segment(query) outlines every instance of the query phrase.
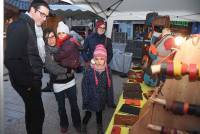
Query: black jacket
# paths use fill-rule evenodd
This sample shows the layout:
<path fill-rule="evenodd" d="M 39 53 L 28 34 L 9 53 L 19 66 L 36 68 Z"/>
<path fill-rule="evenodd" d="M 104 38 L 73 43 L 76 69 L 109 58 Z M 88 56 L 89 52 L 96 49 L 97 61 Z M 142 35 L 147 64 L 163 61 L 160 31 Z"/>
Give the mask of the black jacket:
<path fill-rule="evenodd" d="M 12 23 L 8 28 L 7 33 L 7 44 L 5 52 L 5 57 L 4 62 L 6 66 L 9 71 L 9 75 L 11 80 L 11 82 L 14 87 L 24 87 L 26 88 L 34 86 L 36 84 L 40 86 L 41 86 L 42 71 L 43 65 L 42 61 L 39 55 L 37 44 L 37 39 L 35 31 L 35 24 L 34 20 L 30 18 L 27 14 L 22 13 L 17 21 Z"/>
<path fill-rule="evenodd" d="M 90 61 L 93 57 L 93 55 L 96 45 L 101 44 L 103 44 L 105 47 L 107 51 L 107 63 L 109 64 L 113 56 L 112 44 L 112 40 L 104 35 L 105 34 L 101 35 L 97 34 L 99 33 L 93 33 L 89 35 L 85 40 L 83 45 L 84 47 L 84 51 L 82 51 L 82 56 L 85 62 L 86 62 Z"/>

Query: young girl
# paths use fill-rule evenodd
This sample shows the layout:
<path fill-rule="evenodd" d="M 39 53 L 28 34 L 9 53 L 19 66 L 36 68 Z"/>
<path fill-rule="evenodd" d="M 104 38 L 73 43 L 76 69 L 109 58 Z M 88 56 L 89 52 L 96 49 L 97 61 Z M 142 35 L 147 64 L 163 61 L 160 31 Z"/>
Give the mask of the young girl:
<path fill-rule="evenodd" d="M 107 52 L 105 48 L 102 44 L 98 44 L 96 47 L 94 52 L 91 66 L 87 69 L 83 77 L 82 84 L 82 91 L 83 105 L 83 109 L 86 110 L 85 115 L 83 119 L 82 130 L 83 133 L 87 133 L 86 125 L 91 117 L 92 113 L 92 111 L 96 112 L 97 130 L 97 134 L 102 134 L 103 132 L 102 116 L 102 112 L 104 109 L 106 104 L 112 108 L 114 104 L 113 91 L 111 72 L 107 65 Z"/>
<path fill-rule="evenodd" d="M 61 22 L 58 23 L 57 32 L 58 36 L 57 41 L 57 47 L 59 47 L 59 49 L 56 55 L 55 56 L 55 60 L 61 65 L 68 68 L 76 70 L 80 65 L 80 53 L 79 51 L 82 47 L 80 43 L 79 43 L 75 37 L 71 36 L 69 30 L 68 26 L 61 21 Z"/>

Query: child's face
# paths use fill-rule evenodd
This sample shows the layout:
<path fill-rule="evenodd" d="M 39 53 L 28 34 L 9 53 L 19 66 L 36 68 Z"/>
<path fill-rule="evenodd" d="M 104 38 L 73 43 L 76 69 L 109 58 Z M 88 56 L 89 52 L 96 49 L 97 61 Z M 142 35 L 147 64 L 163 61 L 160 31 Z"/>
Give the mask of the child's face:
<path fill-rule="evenodd" d="M 94 58 L 95 63 L 97 67 L 104 66 L 105 64 L 105 57 L 98 57 L 98 56 Z"/>
<path fill-rule="evenodd" d="M 58 39 L 64 39 L 65 38 L 67 34 L 63 32 L 59 32 L 57 36 L 58 36 Z"/>

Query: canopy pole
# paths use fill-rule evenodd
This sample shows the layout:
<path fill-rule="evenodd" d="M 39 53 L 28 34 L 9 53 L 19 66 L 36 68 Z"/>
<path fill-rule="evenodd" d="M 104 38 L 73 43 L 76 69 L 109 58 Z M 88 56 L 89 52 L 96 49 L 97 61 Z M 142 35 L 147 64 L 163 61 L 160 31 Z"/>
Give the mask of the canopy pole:
<path fill-rule="evenodd" d="M 112 7 L 117 4 L 117 5 L 107 17 L 108 19 L 112 14 L 118 7 L 123 1 L 124 0 L 120 0 L 118 1 L 109 7 L 108 6 L 107 10 L 110 9 L 112 8 L 110 7 Z"/>
<path fill-rule="evenodd" d="M 88 0 L 85 0 L 85 1 L 93 10 L 96 14 L 98 14 L 96 10 L 91 4 Z"/>
<path fill-rule="evenodd" d="M 102 13 L 106 16 L 108 15 L 105 13 L 105 9 L 104 11 L 100 4 L 98 4 L 98 5 L 101 10 L 102 11 L 96 14 L 98 14 Z"/>
<path fill-rule="evenodd" d="M 107 37 L 111 38 L 112 31 L 113 25 L 114 20 L 111 18 L 112 19 L 108 19 L 107 22 L 107 29 L 106 33 Z"/>

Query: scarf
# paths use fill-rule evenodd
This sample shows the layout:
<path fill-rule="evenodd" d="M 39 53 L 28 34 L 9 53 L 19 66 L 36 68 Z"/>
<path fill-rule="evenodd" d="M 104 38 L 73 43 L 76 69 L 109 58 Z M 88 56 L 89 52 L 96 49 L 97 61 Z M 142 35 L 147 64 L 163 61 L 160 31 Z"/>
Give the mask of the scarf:
<path fill-rule="evenodd" d="M 41 58 L 44 64 L 45 60 L 45 55 L 46 57 L 45 50 L 45 44 L 43 38 L 43 31 L 41 27 L 36 25 L 35 23 L 35 29 L 37 40 L 37 45 L 39 53 L 40 58 Z"/>
<path fill-rule="evenodd" d="M 91 69 L 92 67 L 94 71 L 95 83 L 97 87 L 98 85 L 98 80 L 96 75 L 96 71 L 100 73 L 103 73 L 101 72 L 106 71 L 107 80 L 108 88 L 112 87 L 111 86 L 111 81 L 109 76 L 109 72 L 107 64 L 103 65 L 105 66 L 100 67 L 96 67 L 96 65 L 95 64 L 91 64 Z"/>
<path fill-rule="evenodd" d="M 56 43 L 58 48 L 60 48 L 64 43 L 64 41 L 68 40 L 70 37 L 68 34 L 62 39 L 58 38 Z"/>
<path fill-rule="evenodd" d="M 58 52 L 58 48 L 56 46 L 52 46 L 46 45 L 46 47 L 50 52 L 50 54 L 54 54 L 53 55 L 57 53 Z"/>

